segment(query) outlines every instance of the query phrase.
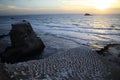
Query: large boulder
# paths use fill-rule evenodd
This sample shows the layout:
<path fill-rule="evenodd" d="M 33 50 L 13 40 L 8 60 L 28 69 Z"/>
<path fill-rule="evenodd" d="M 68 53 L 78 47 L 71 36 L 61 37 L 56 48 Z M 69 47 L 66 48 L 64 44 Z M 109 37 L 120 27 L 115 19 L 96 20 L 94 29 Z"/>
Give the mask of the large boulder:
<path fill-rule="evenodd" d="M 115 65 L 115 66 L 119 66 L 120 68 L 120 44 L 109 44 L 107 45 L 102 49 L 99 51 L 97 51 L 99 54 L 103 56 L 103 58 L 104 58 L 110 62 L 111 63 Z"/>
<path fill-rule="evenodd" d="M 12 24 L 12 28 L 10 32 L 11 46 L 6 48 L 5 52 L 3 54 L 2 52 L 1 58 L 2 62 L 10 62 L 12 63 L 20 61 L 27 59 L 27 57 L 28 57 L 32 56 L 36 54 L 40 54 L 43 50 L 45 46 L 41 39 L 38 38 L 32 28 L 30 23 L 26 21 L 22 21 L 22 22 L 14 24 Z"/>

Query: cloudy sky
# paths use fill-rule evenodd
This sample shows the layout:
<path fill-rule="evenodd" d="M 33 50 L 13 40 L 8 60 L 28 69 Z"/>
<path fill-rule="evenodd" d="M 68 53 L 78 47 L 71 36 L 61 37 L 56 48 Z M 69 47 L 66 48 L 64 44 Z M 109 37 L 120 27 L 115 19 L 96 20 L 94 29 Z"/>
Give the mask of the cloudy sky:
<path fill-rule="evenodd" d="M 7 15 L 24 14 L 55 14 L 60 13 L 58 14 L 63 13 L 87 13 L 85 12 L 93 13 L 110 14 L 120 14 L 120 0 L 0 0 L 0 15 Z"/>

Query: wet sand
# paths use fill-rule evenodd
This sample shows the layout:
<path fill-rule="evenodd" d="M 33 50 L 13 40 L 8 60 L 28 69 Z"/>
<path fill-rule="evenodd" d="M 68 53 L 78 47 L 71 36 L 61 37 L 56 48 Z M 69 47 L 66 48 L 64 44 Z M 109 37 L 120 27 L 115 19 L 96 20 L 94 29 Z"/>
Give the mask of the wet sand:
<path fill-rule="evenodd" d="M 18 80 L 35 80 L 33 79 L 42 80 L 112 80 L 119 80 L 120 78 L 115 72 L 119 72 L 120 71 L 119 69 L 115 70 L 110 68 L 114 66 L 108 65 L 109 63 L 104 61 L 101 56 L 100 56 L 95 52 L 90 49 L 85 47 L 80 47 L 82 48 L 77 48 L 71 49 L 65 52 L 61 53 L 55 54 L 47 58 L 39 60 L 36 60 L 25 62 L 14 64 L 6 64 L 6 71 L 10 73 L 8 74 L 12 77 L 11 78 Z M 117 76 L 114 76 L 115 75 Z"/>

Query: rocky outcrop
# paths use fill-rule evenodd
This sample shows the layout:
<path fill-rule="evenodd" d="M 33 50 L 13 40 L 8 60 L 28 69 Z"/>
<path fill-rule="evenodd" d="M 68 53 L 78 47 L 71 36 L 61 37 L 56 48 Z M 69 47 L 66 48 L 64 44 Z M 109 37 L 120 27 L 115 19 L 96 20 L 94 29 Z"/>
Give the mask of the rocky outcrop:
<path fill-rule="evenodd" d="M 120 44 L 109 44 L 107 45 L 102 49 L 100 51 L 96 51 L 101 55 L 103 55 L 103 58 L 107 59 L 109 61 L 114 64 L 116 64 L 116 66 L 120 66 Z"/>
<path fill-rule="evenodd" d="M 91 14 L 87 13 L 85 13 L 84 16 L 91 16 Z"/>
<path fill-rule="evenodd" d="M 21 23 L 12 24 L 12 30 L 10 32 L 11 46 L 6 48 L 5 52 L 1 54 L 1 58 L 2 62 L 10 62 L 12 63 L 20 61 L 27 59 L 27 57 L 29 57 L 36 54 L 40 54 L 43 50 L 45 46 L 41 39 L 38 38 L 32 28 L 30 23 L 24 20 L 25 21 L 19 22 Z"/>

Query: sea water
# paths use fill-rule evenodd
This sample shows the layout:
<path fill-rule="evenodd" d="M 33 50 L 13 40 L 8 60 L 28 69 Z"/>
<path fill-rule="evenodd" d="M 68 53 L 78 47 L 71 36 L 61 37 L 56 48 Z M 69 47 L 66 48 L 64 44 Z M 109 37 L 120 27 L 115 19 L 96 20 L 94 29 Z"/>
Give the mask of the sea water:
<path fill-rule="evenodd" d="M 116 44 L 120 43 L 120 16 L 119 14 L 99 15 L 95 14 L 91 16 L 85 16 L 82 14 L 42 14 L 38 15 L 25 15 L 7 16 L 0 16 L 0 35 L 9 33 L 9 32 L 11 28 L 11 24 L 24 20 L 26 20 L 30 22 L 32 26 L 38 37 L 40 37 L 43 41 L 45 43 L 46 47 L 44 51 L 44 56 L 46 56 L 62 51 L 72 48 L 78 47 L 82 47 L 82 45 L 85 45 L 90 47 L 94 50 L 97 50 L 103 48 L 105 45 L 110 44 Z M 3 38 L 2 44 L 4 45 L 3 43 L 10 45 L 10 40 L 9 38 L 5 38 L 4 40 Z"/>

